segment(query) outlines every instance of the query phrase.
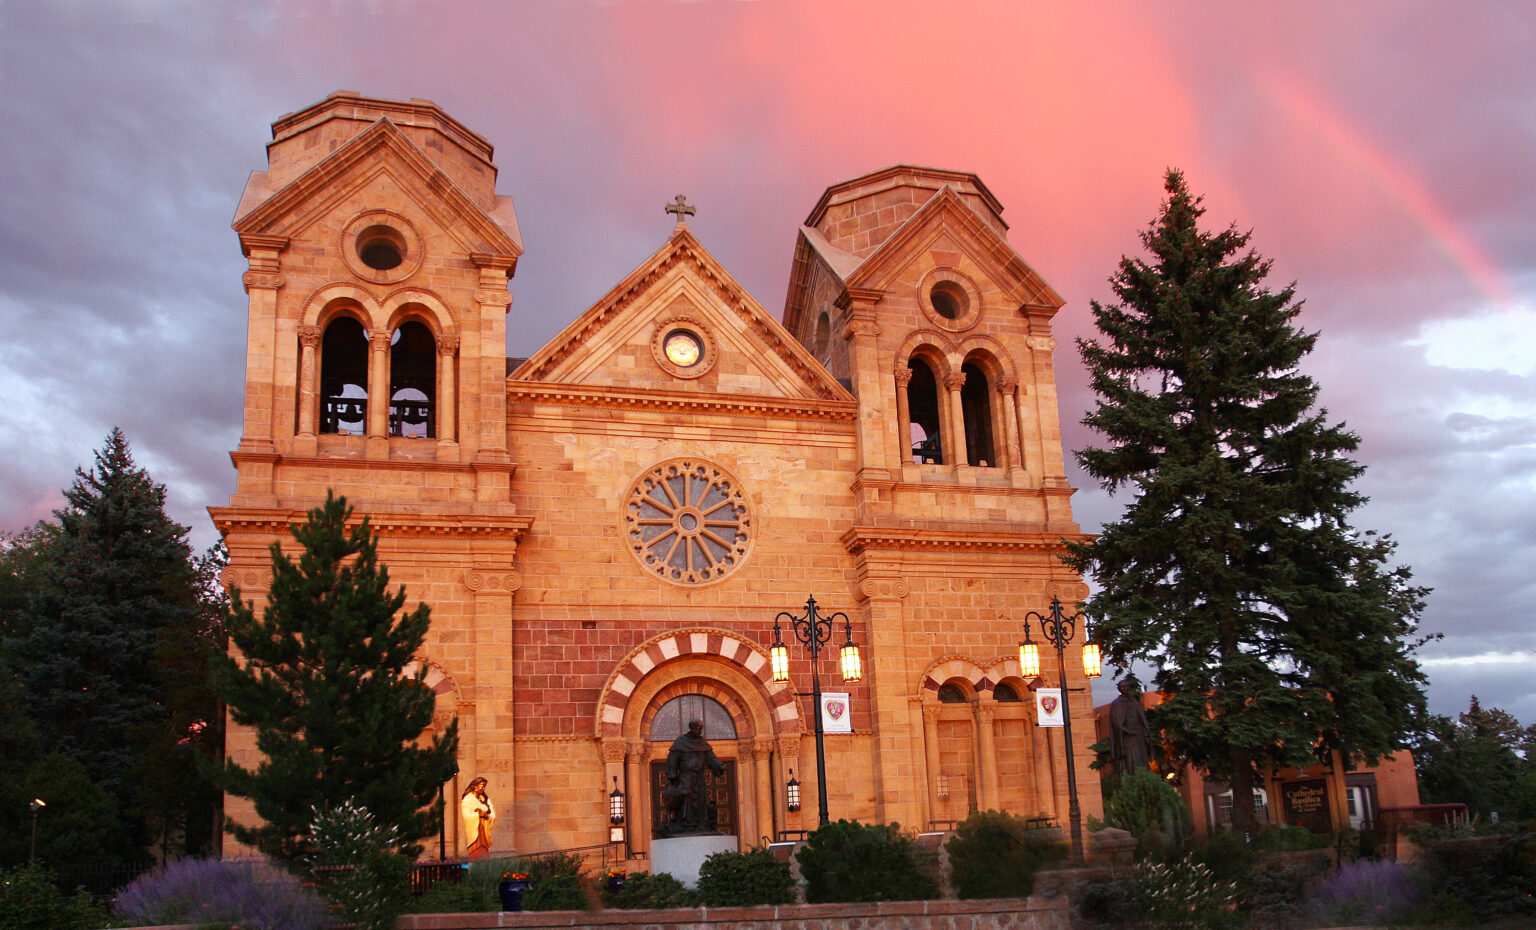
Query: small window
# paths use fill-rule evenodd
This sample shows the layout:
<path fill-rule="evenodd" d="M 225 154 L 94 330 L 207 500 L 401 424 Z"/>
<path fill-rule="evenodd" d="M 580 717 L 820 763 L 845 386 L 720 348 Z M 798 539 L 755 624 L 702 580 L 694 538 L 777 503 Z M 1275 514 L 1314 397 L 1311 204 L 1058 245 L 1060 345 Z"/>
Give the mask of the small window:
<path fill-rule="evenodd" d="M 969 298 L 964 288 L 956 282 L 949 280 L 940 280 L 933 285 L 929 293 L 929 301 L 935 312 L 947 320 L 957 320 L 966 314 L 969 308 Z"/>
<path fill-rule="evenodd" d="M 686 732 L 690 721 L 698 720 L 704 723 L 704 738 L 711 741 L 724 740 L 735 740 L 737 736 L 735 725 L 728 710 L 720 702 L 701 694 L 684 694 L 667 701 L 658 711 L 652 722 L 649 739 L 654 742 L 670 742 Z"/>
<path fill-rule="evenodd" d="M 916 464 L 943 464 L 943 450 L 940 429 L 939 395 L 936 381 L 932 369 L 923 360 L 911 359 L 908 366 L 912 373 L 907 387 L 912 461 Z"/>
<path fill-rule="evenodd" d="M 435 434 L 436 346 L 432 331 L 420 321 L 407 321 L 393 333 L 391 350 L 389 430 L 391 436 L 410 438 L 432 438 Z"/>
<path fill-rule="evenodd" d="M 978 365 L 968 362 L 961 367 L 966 379 L 960 393 L 964 418 L 967 461 L 971 465 L 980 467 L 993 466 L 997 464 L 993 440 L 992 417 L 989 382 L 985 374 Z"/>
<path fill-rule="evenodd" d="M 947 683 L 940 686 L 937 693 L 937 698 L 940 703 L 967 703 L 967 699 L 965 693 L 956 685 Z"/>
<path fill-rule="evenodd" d="M 994 700 L 1001 703 L 1022 703 L 1021 697 L 1012 685 L 1005 683 L 1001 683 L 994 686 L 993 691 Z"/>
<path fill-rule="evenodd" d="M 360 260 L 369 267 L 379 271 L 390 271 L 400 266 L 405 260 L 407 247 L 405 238 L 400 232 L 388 226 L 382 225 L 372 225 L 359 232 L 356 242 L 356 249 Z"/>
<path fill-rule="evenodd" d="M 813 350 L 819 360 L 825 362 L 830 341 L 831 324 L 829 315 L 826 311 L 822 311 L 817 319 L 813 341 Z"/>

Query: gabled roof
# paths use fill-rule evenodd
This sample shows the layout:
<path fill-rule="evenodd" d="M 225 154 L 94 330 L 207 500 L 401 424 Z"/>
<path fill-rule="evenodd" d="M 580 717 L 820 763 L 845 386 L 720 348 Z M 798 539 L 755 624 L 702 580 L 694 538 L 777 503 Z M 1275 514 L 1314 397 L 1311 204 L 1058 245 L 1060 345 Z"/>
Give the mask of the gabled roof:
<path fill-rule="evenodd" d="M 786 400 L 852 402 L 852 397 L 699 243 L 685 224 L 679 223 L 666 244 L 508 376 L 510 382 L 579 383 L 586 373 L 617 370 L 604 363 L 615 332 L 635 333 L 665 317 L 679 296 L 685 299 L 694 313 L 705 319 L 720 347 L 722 365 L 750 366 L 766 375 L 764 379 L 782 387 L 774 395 Z M 700 393 L 680 383 L 676 392 Z"/>
<path fill-rule="evenodd" d="M 267 189 L 267 174 L 253 171 L 232 226 L 243 235 L 294 236 L 316 220 L 329 206 L 363 186 L 377 174 L 398 165 L 403 171 L 395 176 L 408 187 L 414 187 L 423 207 L 435 213 L 442 226 L 463 241 L 467 250 L 516 257 L 524 251 L 509 199 L 498 197 L 498 208 L 490 214 L 482 210 L 388 118 L 381 118 L 290 183 L 275 192 Z"/>
<path fill-rule="evenodd" d="M 976 213 L 950 186 L 945 185 L 861 263 L 856 270 L 842 279 L 845 287 L 884 290 L 931 240 L 944 232 L 970 246 L 971 257 L 988 270 L 995 283 L 1021 305 L 1059 309 L 1065 302 L 1024 260 L 997 230 Z"/>

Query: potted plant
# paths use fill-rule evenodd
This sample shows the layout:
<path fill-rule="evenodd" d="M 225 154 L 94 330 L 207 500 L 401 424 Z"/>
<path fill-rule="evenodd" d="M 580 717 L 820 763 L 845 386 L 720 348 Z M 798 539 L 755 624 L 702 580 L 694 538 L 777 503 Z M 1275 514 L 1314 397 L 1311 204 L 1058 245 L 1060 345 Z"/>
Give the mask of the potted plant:
<path fill-rule="evenodd" d="M 522 895 L 531 888 L 531 882 L 527 873 L 521 872 L 504 872 L 498 885 L 498 889 L 503 911 L 522 911 Z"/>

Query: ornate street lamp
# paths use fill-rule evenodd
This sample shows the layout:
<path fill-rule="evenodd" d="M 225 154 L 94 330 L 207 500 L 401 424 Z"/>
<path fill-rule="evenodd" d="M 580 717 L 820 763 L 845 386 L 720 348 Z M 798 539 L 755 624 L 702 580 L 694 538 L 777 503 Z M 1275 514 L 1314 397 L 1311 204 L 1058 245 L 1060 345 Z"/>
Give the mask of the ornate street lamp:
<path fill-rule="evenodd" d="M 1081 862 L 1083 858 L 1081 818 L 1073 758 L 1070 701 L 1065 669 L 1065 647 L 1073 638 L 1078 622 L 1082 622 L 1084 629 L 1083 661 L 1085 675 L 1090 678 L 1098 678 L 1102 670 L 1101 653 L 1098 644 L 1091 642 L 1087 616 L 1079 611 L 1069 616 L 1065 615 L 1059 598 L 1053 597 L 1048 616 L 1031 610 L 1025 614 L 1025 641 L 1019 645 L 1019 659 L 1022 677 L 1034 678 L 1040 675 L 1039 647 L 1031 640 L 1030 620 L 1038 621 L 1046 641 L 1055 647 L 1060 678 L 1066 765 L 1069 796 L 1069 816 L 1072 854 L 1074 860 Z"/>
<path fill-rule="evenodd" d="M 774 641 L 770 649 L 770 662 L 774 682 L 785 683 L 789 681 L 788 650 L 782 638 L 780 620 L 791 622 L 795 636 L 810 652 L 813 676 L 814 730 L 817 763 L 818 805 L 819 825 L 829 823 L 825 770 L 824 742 L 818 657 L 822 649 L 832 638 L 834 623 L 841 619 L 845 624 L 845 644 L 841 647 L 840 666 L 844 682 L 856 682 L 862 679 L 862 666 L 858 648 L 852 638 L 851 621 L 845 613 L 837 612 L 825 617 L 819 615 L 814 597 L 808 597 L 805 616 L 796 616 L 783 610 L 775 617 Z M 799 691 L 796 696 L 807 696 Z"/>
<path fill-rule="evenodd" d="M 798 812 L 801 808 L 800 785 L 799 781 L 795 778 L 793 769 L 790 769 L 790 777 L 785 786 L 786 790 L 786 807 L 789 812 Z"/>
<path fill-rule="evenodd" d="M 35 861 L 36 844 L 37 824 L 38 815 L 41 809 L 47 806 L 45 802 L 35 797 L 29 804 L 32 816 L 31 831 L 31 845 L 29 857 L 29 863 Z"/>

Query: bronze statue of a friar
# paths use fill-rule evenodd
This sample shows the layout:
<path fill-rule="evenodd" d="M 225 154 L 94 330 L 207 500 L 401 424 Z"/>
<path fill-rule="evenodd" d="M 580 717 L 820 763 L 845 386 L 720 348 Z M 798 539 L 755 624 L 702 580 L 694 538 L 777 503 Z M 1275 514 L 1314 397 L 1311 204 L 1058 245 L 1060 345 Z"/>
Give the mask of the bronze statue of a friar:
<path fill-rule="evenodd" d="M 714 832 L 715 826 L 710 815 L 705 778 L 706 769 L 718 775 L 724 773 L 724 767 L 703 736 L 703 723 L 693 719 L 688 726 L 688 731 L 675 739 L 670 747 L 666 764 L 667 782 L 661 793 L 661 804 L 670 816 L 657 825 L 656 835 L 662 837 Z"/>

